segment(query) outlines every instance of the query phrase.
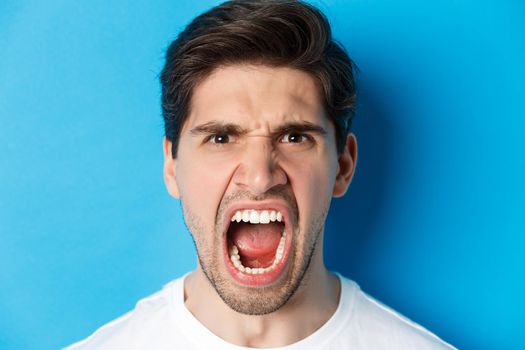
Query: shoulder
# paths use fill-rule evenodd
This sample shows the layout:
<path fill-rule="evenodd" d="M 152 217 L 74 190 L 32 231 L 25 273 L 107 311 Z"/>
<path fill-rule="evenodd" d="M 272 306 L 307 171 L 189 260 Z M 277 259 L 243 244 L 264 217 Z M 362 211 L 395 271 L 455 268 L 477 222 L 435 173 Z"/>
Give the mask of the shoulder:
<path fill-rule="evenodd" d="M 92 335 L 85 339 L 69 346 L 65 350 L 109 349 L 124 348 L 128 349 L 143 348 L 139 345 L 143 342 L 150 343 L 152 338 L 161 339 L 172 335 L 164 334 L 172 321 L 172 299 L 174 294 L 174 290 L 178 285 L 183 283 L 181 277 L 167 284 L 159 291 L 137 302 L 135 308 L 131 311 L 97 329 Z"/>
<path fill-rule="evenodd" d="M 351 295 L 353 297 L 352 306 L 352 314 L 349 321 L 353 329 L 359 330 L 357 336 L 365 348 L 384 349 L 414 349 L 423 350 L 438 349 L 449 350 L 455 348 L 442 340 L 436 335 L 387 306 L 378 301 L 361 290 L 356 283 L 341 276 L 341 282 L 347 290 L 353 291 L 350 293 L 346 293 L 347 297 Z"/>

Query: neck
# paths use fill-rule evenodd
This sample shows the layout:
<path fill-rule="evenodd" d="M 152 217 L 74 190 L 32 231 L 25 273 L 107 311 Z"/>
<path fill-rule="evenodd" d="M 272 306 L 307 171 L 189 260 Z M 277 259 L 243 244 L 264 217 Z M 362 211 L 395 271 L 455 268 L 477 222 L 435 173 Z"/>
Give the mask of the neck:
<path fill-rule="evenodd" d="M 310 266 L 299 288 L 289 301 L 277 311 L 263 316 L 246 315 L 235 312 L 224 303 L 199 267 L 185 279 L 185 305 L 194 316 L 207 328 L 217 336 L 235 345 L 250 347 L 277 347 L 289 345 L 309 336 L 322 326 L 333 314 L 337 308 L 340 292 L 339 280 L 324 267 L 321 244 L 312 258 Z"/>

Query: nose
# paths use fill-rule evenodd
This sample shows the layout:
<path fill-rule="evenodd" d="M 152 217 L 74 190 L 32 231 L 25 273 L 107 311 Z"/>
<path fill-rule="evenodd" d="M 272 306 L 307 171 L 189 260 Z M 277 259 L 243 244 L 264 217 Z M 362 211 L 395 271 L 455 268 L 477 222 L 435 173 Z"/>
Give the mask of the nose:
<path fill-rule="evenodd" d="M 265 193 L 271 189 L 280 185 L 285 185 L 288 180 L 284 170 L 279 166 L 278 157 L 270 139 L 263 136 L 252 136 L 253 139 L 248 142 L 240 157 L 239 164 L 233 176 L 233 180 L 236 185 L 244 189 L 249 191 L 255 195 L 260 195 Z"/>

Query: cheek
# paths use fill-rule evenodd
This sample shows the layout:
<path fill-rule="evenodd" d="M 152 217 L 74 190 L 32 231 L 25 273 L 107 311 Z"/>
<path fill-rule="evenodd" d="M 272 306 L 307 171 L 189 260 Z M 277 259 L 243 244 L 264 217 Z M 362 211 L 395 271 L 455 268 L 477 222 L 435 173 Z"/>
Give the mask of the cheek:
<path fill-rule="evenodd" d="M 228 176 L 222 168 L 210 166 L 210 163 L 195 160 L 191 161 L 180 162 L 177 171 L 177 183 L 181 196 L 181 200 L 184 207 L 194 215 L 198 215 L 200 220 L 204 222 L 208 227 L 213 227 L 217 209 L 228 182 Z"/>
<path fill-rule="evenodd" d="M 333 161 L 328 157 L 316 157 L 309 161 L 303 158 L 299 165 L 289 167 L 289 175 L 302 219 L 312 219 L 318 215 L 318 212 L 325 210 L 332 197 L 336 169 Z M 321 159 L 325 161 L 318 161 Z"/>

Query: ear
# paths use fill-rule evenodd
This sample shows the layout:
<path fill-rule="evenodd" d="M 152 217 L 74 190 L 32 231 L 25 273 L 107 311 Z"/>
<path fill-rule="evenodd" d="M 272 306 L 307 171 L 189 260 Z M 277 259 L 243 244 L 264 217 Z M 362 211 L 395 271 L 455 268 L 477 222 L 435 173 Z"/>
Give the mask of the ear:
<path fill-rule="evenodd" d="M 180 195 L 176 180 L 176 159 L 172 157 L 172 142 L 164 137 L 163 142 L 164 164 L 164 179 L 166 187 L 168 191 L 172 196 L 176 198 L 180 198 Z"/>
<path fill-rule="evenodd" d="M 352 180 L 355 170 L 357 162 L 357 141 L 355 135 L 351 132 L 347 137 L 345 146 L 338 158 L 338 172 L 336 176 L 333 193 L 333 197 L 342 197 L 346 192 Z"/>

